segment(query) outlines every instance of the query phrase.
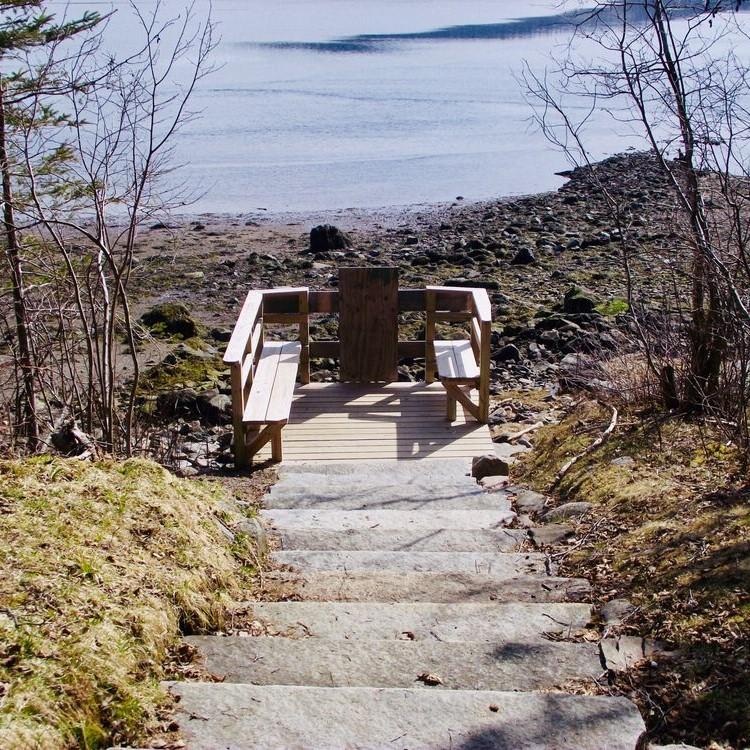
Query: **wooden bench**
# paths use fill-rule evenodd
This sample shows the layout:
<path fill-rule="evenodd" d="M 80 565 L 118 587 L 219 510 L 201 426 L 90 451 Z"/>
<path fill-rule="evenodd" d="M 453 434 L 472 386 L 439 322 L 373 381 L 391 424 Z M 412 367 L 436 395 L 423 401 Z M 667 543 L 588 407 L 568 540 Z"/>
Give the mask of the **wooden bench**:
<path fill-rule="evenodd" d="M 427 382 L 433 382 L 436 376 L 445 388 L 447 396 L 447 418 L 455 422 L 457 402 L 461 404 L 478 422 L 487 423 L 489 415 L 490 347 L 491 337 L 491 305 L 486 290 L 444 287 L 428 287 L 426 293 L 426 312 L 427 316 L 426 337 L 428 350 L 426 372 Z M 465 322 L 469 325 L 469 339 L 449 340 L 436 340 L 436 325 L 440 322 L 444 323 Z M 464 294 L 468 302 L 468 310 L 456 311 L 454 302 L 457 294 Z M 478 402 L 471 401 L 471 389 L 478 390 Z"/>
<path fill-rule="evenodd" d="M 251 291 L 246 298 L 223 359 L 231 368 L 235 463 L 237 467 L 247 467 L 262 447 L 271 442 L 273 459 L 280 462 L 283 458 L 282 429 L 288 423 L 297 375 L 304 382 L 309 382 L 309 351 L 308 290 L 304 288 Z M 299 339 L 295 341 L 264 341 L 264 323 L 295 324 L 299 326 Z M 272 313 L 264 315 L 265 304 L 274 299 L 295 303 L 296 309 L 289 313 L 281 314 Z"/>

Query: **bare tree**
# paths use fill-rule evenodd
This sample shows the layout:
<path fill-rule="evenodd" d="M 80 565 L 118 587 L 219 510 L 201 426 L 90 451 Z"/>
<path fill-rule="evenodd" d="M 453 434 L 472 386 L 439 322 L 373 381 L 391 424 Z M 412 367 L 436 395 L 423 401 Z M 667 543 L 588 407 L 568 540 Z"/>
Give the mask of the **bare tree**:
<path fill-rule="evenodd" d="M 750 226 L 749 183 L 750 111 L 748 107 L 750 68 L 732 52 L 732 42 L 748 40 L 733 0 L 597 0 L 588 11 L 578 13 L 573 42 L 555 68 L 542 76 L 527 67 L 524 77 L 540 124 L 548 138 L 564 149 L 575 164 L 588 166 L 593 176 L 597 172 L 586 139 L 591 121 L 605 117 L 636 132 L 650 148 L 677 207 L 691 262 L 683 275 L 689 284 L 689 308 L 685 342 L 686 364 L 679 402 L 688 409 L 703 411 L 718 405 L 722 399 L 722 370 L 738 356 L 738 335 L 744 343 L 750 329 L 748 293 L 750 282 L 747 247 Z M 627 230 L 629 210 L 609 194 L 607 200 L 620 226 Z M 662 366 L 666 396 L 674 402 L 676 386 Z M 586 45 L 588 60 L 577 53 L 578 41 Z M 627 232 L 623 233 L 623 258 L 627 264 Z M 631 298 L 631 308 L 637 320 L 637 306 Z M 644 345 L 648 357 L 654 349 Z M 679 288 L 675 303 L 681 304 Z M 591 62 L 591 44 L 596 51 Z"/>
<path fill-rule="evenodd" d="M 141 46 L 119 61 L 105 52 L 102 43 L 78 48 L 62 62 L 29 54 L 24 59 L 24 72 L 34 71 L 35 88 L 18 108 L 13 137 L 19 198 L 14 204 L 30 248 L 25 259 L 39 281 L 35 289 L 36 335 L 44 345 L 35 355 L 46 405 L 58 404 L 93 431 L 106 450 L 132 452 L 134 409 L 139 377 L 138 338 L 128 295 L 136 238 L 142 224 L 185 204 L 189 197 L 184 191 L 165 188 L 162 177 L 174 167 L 173 141 L 182 126 L 195 114 L 188 107 L 196 86 L 210 71 L 208 59 L 215 44 L 211 17 L 200 21 L 190 5 L 181 16 L 163 21 L 160 4 L 147 14 L 131 3 L 141 34 Z M 130 386 L 123 402 L 118 360 L 125 352 L 130 360 Z"/>

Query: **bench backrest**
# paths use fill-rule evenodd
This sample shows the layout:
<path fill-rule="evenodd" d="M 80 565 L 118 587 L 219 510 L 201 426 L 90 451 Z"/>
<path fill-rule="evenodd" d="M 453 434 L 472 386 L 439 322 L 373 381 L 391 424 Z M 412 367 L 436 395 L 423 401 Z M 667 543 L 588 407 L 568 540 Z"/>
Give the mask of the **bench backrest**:
<path fill-rule="evenodd" d="M 399 307 L 398 284 L 398 268 L 339 268 L 339 323 L 340 357 L 340 378 L 342 382 L 392 382 L 397 379 L 398 355 L 398 323 Z"/>

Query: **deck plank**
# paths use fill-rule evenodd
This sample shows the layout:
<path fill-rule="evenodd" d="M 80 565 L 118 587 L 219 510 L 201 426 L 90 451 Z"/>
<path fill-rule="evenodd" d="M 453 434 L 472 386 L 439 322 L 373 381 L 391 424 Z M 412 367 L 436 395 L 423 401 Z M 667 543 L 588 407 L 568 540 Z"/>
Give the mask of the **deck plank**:
<path fill-rule="evenodd" d="M 488 427 L 477 423 L 459 407 L 456 422 L 450 423 L 445 418 L 445 391 L 440 383 L 398 383 L 365 385 L 341 383 L 312 383 L 296 387 L 288 425 L 283 429 L 284 463 L 312 461 L 412 460 L 416 459 L 465 458 L 492 451 L 493 447 Z M 270 447 L 265 447 L 256 458 L 260 461 L 270 458 Z"/>

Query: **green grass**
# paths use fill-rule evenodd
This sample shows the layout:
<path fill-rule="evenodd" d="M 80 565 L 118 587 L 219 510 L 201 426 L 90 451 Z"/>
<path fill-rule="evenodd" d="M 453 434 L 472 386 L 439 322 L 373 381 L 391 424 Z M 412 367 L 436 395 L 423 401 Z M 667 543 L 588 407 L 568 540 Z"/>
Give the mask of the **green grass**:
<path fill-rule="evenodd" d="M 220 509 L 226 514 L 223 490 L 216 485 L 178 480 L 156 465 L 145 461 L 90 463 L 46 458 L 0 462 L 0 747 L 9 750 L 32 748 L 99 748 L 118 743 L 135 745 L 160 727 L 159 714 L 170 701 L 159 686 L 167 657 L 178 643 L 182 628 L 192 632 L 209 632 L 223 626 L 226 608 L 253 583 L 250 573 L 258 559 L 247 538 L 241 536 L 231 545 L 215 523 Z"/>
<path fill-rule="evenodd" d="M 629 311 L 629 305 L 625 299 L 611 299 L 599 305 L 594 309 L 606 317 L 614 317 L 620 314 L 623 314 Z"/>

